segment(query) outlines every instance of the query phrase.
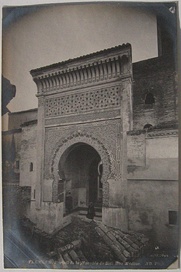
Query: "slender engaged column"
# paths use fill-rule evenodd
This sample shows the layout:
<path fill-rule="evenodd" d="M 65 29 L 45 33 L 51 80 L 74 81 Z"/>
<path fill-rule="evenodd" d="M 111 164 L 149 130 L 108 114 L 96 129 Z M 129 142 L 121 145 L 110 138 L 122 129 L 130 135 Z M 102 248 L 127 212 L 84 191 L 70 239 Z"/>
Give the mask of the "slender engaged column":
<path fill-rule="evenodd" d="M 37 167 L 36 186 L 36 193 L 35 197 L 36 203 L 36 208 L 39 209 L 41 208 L 42 194 L 43 172 L 44 173 L 43 169 L 44 165 L 44 145 L 45 129 L 44 122 L 45 124 L 44 117 L 44 97 L 42 96 L 38 98 L 38 115 L 37 134 Z"/>

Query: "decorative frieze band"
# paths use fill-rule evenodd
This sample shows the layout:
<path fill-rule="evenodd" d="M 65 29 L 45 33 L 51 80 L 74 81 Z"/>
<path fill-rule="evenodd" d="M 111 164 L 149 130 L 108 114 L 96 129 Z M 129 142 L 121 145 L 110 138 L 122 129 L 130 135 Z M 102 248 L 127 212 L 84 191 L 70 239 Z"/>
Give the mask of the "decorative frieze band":
<path fill-rule="evenodd" d="M 121 103 L 120 86 L 115 86 L 113 87 L 105 88 L 97 90 L 90 91 L 79 93 L 68 94 L 59 96 L 60 97 L 47 98 L 45 102 L 45 117 L 52 117 L 65 115 L 72 114 L 77 114 L 85 112 L 89 112 L 91 111 L 104 109 L 120 107 Z"/>
<path fill-rule="evenodd" d="M 68 88 L 73 86 L 86 84 L 109 79 L 117 77 L 121 75 L 121 74 L 125 74 L 129 72 L 127 63 L 129 58 L 125 55 L 121 58 L 119 57 L 98 62 L 82 66 L 70 69 L 64 70 L 46 75 L 40 76 L 34 79 L 37 85 L 38 89 L 38 93 L 46 92 L 55 90 L 60 89 Z"/>
<path fill-rule="evenodd" d="M 132 72 L 131 52 L 130 45 L 125 45 L 105 50 L 105 52 L 100 51 L 95 53 L 72 60 L 70 60 L 34 70 L 31 71 L 31 75 L 33 76 L 33 79 L 37 86 L 38 91 L 38 95 L 59 91 L 78 86 L 95 84 L 97 82 L 101 82 L 127 76 L 131 76 Z"/>
<path fill-rule="evenodd" d="M 132 136 L 134 135 L 138 135 L 145 134 L 146 139 L 147 138 L 160 137 L 177 136 L 178 136 L 178 129 L 174 130 L 170 130 L 169 128 L 167 129 L 158 129 L 160 130 L 156 129 L 151 129 L 153 130 L 149 132 L 145 130 L 138 130 L 128 131 L 127 134 Z"/>
<path fill-rule="evenodd" d="M 146 138 L 159 137 L 163 137 L 174 136 L 178 136 L 178 130 L 168 130 L 162 131 L 164 130 L 160 131 L 155 131 L 157 130 L 150 132 L 146 134 Z"/>

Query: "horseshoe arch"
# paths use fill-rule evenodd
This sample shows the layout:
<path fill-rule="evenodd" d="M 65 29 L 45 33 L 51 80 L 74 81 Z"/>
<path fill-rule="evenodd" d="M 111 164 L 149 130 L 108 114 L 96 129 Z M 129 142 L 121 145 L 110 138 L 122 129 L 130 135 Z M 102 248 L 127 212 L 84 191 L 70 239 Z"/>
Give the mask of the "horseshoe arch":
<path fill-rule="evenodd" d="M 108 206 L 109 200 L 109 185 L 107 181 L 109 177 L 110 177 L 112 172 L 112 168 L 111 157 L 108 151 L 102 143 L 96 138 L 89 134 L 78 131 L 71 136 L 61 139 L 58 144 L 58 148 L 56 143 L 56 147 L 52 160 L 51 170 L 53 177 L 54 182 L 53 183 L 53 202 L 57 202 L 58 181 L 60 179 L 58 171 L 59 167 L 59 163 L 60 159 L 66 150 L 73 145 L 77 143 L 84 143 L 89 145 L 95 149 L 100 156 L 103 163 L 103 172 L 102 176 L 103 190 L 103 206 Z"/>

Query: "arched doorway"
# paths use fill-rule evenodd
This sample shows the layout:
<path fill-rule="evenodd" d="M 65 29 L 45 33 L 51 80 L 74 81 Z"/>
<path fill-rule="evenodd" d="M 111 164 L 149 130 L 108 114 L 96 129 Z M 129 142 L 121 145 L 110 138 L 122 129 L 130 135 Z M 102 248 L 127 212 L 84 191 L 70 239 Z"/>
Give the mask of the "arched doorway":
<path fill-rule="evenodd" d="M 52 153 L 52 162 L 50 166 L 50 171 L 52 175 L 53 181 L 52 194 L 52 198 L 54 203 L 61 202 L 63 201 L 62 196 L 62 184 L 60 181 L 61 175 L 60 160 L 64 161 L 72 149 L 81 143 L 86 144 L 94 149 L 99 155 L 101 157 L 103 168 L 101 173 L 102 191 L 102 205 L 107 208 L 109 204 L 109 189 L 108 178 L 110 177 L 113 170 L 113 159 L 106 146 L 101 142 L 93 135 L 87 134 L 86 132 L 80 131 L 76 131 L 67 137 L 65 138 L 61 138 L 58 143 L 55 143 L 55 147 Z"/>
<path fill-rule="evenodd" d="M 82 142 L 78 142 L 68 147 L 61 156 L 59 162 L 58 167 L 60 179 L 64 181 L 64 211 L 66 214 L 70 212 L 71 209 L 74 210 L 83 207 L 87 207 L 90 202 L 93 202 L 95 206 L 102 206 L 102 182 L 101 178 L 103 173 L 103 165 L 99 153 L 90 145 L 86 143 Z M 71 194 L 72 201 L 71 208 L 70 207 L 67 201 L 70 197 Z"/>

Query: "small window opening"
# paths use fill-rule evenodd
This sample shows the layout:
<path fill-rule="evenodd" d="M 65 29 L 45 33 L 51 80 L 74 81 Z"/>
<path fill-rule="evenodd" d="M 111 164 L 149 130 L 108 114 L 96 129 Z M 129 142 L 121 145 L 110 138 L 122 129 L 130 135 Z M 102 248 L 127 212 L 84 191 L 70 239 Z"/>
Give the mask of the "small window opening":
<path fill-rule="evenodd" d="M 177 225 L 178 219 L 178 212 L 176 211 L 169 211 L 169 215 L 168 213 L 169 217 L 169 225 Z"/>
<path fill-rule="evenodd" d="M 30 166 L 30 172 L 34 171 L 33 170 L 33 163 L 31 161 Z"/>
<path fill-rule="evenodd" d="M 155 99 L 153 94 L 152 93 L 148 93 L 146 96 L 145 100 L 145 104 L 147 105 L 151 105 L 155 103 Z"/>
<path fill-rule="evenodd" d="M 33 196 L 35 200 L 35 196 L 36 192 L 34 188 L 34 195 Z"/>
<path fill-rule="evenodd" d="M 15 166 L 18 171 L 20 166 L 19 161 L 17 161 L 16 160 L 16 165 Z"/>

